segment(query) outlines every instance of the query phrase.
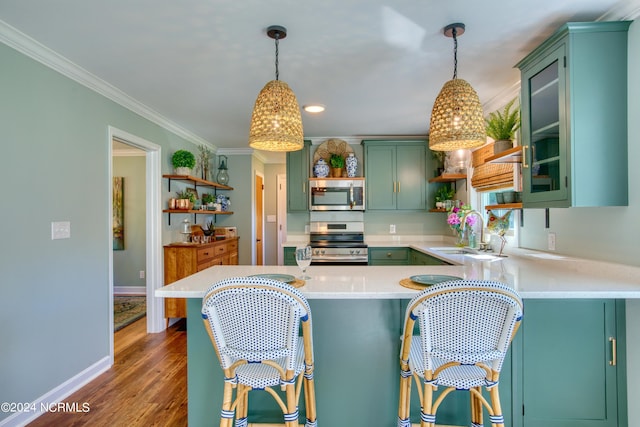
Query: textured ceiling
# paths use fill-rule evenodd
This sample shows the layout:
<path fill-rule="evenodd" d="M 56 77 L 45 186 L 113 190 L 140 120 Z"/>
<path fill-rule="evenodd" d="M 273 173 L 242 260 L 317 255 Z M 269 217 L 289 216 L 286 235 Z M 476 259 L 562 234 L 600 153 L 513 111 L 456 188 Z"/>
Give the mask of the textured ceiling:
<path fill-rule="evenodd" d="M 0 0 L 0 20 L 28 36 L 120 90 L 178 126 L 220 148 L 246 148 L 252 108 L 259 90 L 275 76 L 275 42 L 266 36 L 266 28 L 274 23 L 288 28 L 288 37 L 280 42 L 280 76 L 296 93 L 299 104 L 324 103 L 328 109 L 321 115 L 302 114 L 305 137 L 356 137 L 370 135 L 426 135 L 433 102 L 444 82 L 453 76 L 453 40 L 442 35 L 443 26 L 453 22 L 465 22 L 467 31 L 458 39 L 458 76 L 472 83 L 488 113 L 518 93 L 519 73 L 513 66 L 564 22 L 619 19 L 637 8 L 640 0 L 487 0 L 481 1 L 457 0 L 330 0 L 318 1 L 282 0 L 262 1 L 182 0 L 178 1 L 132 0 Z"/>

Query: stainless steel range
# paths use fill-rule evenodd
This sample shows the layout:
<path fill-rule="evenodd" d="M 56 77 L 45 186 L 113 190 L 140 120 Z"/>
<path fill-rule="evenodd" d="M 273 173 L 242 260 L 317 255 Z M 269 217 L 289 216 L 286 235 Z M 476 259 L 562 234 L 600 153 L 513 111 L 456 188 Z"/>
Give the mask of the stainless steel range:
<path fill-rule="evenodd" d="M 310 245 L 313 249 L 312 256 L 312 265 L 368 265 L 368 248 L 364 241 L 364 223 L 361 221 L 315 221 L 310 223 Z"/>

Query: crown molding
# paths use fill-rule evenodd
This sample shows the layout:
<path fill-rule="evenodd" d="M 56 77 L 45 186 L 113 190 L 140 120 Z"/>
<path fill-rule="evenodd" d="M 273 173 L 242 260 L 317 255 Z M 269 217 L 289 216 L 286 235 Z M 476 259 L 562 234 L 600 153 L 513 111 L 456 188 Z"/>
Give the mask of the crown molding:
<path fill-rule="evenodd" d="M 513 99 L 520 97 L 521 82 L 517 81 L 507 88 L 501 91 L 487 101 L 483 103 L 483 110 L 486 116 L 490 112 L 498 110 L 502 108 L 509 102 Z"/>
<path fill-rule="evenodd" d="M 215 145 L 171 121 L 157 112 L 128 95 L 119 89 L 96 76 L 37 41 L 1 20 L 0 21 L 0 41 L 11 48 L 69 78 L 95 92 L 115 102 L 125 108 L 145 118 L 180 137 L 196 145 L 203 144 L 215 149 Z"/>
<path fill-rule="evenodd" d="M 619 20 L 624 21 L 632 21 L 640 16 L 640 0 L 630 0 L 632 1 L 620 2 L 613 8 L 597 19 L 599 21 L 615 21 Z"/>

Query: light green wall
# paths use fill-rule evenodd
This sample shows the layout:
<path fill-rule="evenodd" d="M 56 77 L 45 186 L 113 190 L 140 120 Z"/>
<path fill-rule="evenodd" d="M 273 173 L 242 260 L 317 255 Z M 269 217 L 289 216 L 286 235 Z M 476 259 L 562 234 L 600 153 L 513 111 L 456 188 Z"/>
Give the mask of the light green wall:
<path fill-rule="evenodd" d="M 138 156 L 114 157 L 112 165 L 113 176 L 124 177 L 124 193 L 125 243 L 124 250 L 113 250 L 113 277 L 114 287 L 137 287 L 141 289 L 135 292 L 145 293 L 146 280 L 140 278 L 139 271 L 146 271 L 146 198 L 145 189 L 146 157 Z"/>
<path fill-rule="evenodd" d="M 194 145 L 43 65 L 0 43 L 0 120 L 2 155 L 0 178 L 11 195 L 0 211 L 1 236 L 6 249 L 0 259 L 2 278 L 0 285 L 0 385 L 0 402 L 31 402 L 109 356 L 109 255 L 113 244 L 109 227 L 109 155 L 108 126 L 112 126 L 161 146 L 163 174 L 171 172 L 170 155 L 179 148 L 195 149 Z M 71 221 L 71 239 L 51 240 L 51 221 Z M 172 235 L 163 215 L 163 242 L 171 241 Z M 167 184 L 163 181 L 163 195 L 168 199 Z M 11 414 L 1 413 L 0 421 Z"/>

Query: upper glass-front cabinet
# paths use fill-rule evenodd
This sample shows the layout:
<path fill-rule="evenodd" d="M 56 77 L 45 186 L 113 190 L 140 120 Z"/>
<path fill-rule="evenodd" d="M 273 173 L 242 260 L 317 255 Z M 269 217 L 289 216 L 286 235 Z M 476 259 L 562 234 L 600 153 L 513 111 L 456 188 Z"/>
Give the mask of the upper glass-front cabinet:
<path fill-rule="evenodd" d="M 529 197 L 527 201 L 556 200 L 565 200 L 567 196 L 565 153 L 561 148 L 561 141 L 564 148 L 565 135 L 561 133 L 561 110 L 564 104 L 564 76 L 559 73 L 564 56 L 564 46 L 549 54 L 549 60 L 541 63 L 529 71 L 525 85 L 528 91 L 528 104 L 523 109 L 527 117 L 525 128 L 528 134 L 526 139 L 529 143 L 524 146 L 525 151 L 524 156 L 524 188 Z"/>
<path fill-rule="evenodd" d="M 622 206 L 628 204 L 627 109 L 627 31 L 630 21 L 615 22 L 567 23 L 517 65 L 521 72 L 521 96 L 523 167 L 523 208 L 533 208 L 584 206 Z"/>

